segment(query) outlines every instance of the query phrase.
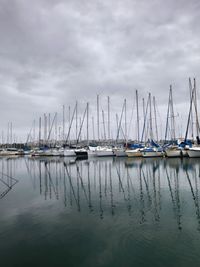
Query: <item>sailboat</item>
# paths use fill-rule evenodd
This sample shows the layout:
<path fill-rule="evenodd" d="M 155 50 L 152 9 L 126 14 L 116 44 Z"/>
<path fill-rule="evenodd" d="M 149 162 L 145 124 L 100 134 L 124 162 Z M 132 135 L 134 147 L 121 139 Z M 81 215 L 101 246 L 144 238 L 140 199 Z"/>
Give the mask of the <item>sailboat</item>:
<path fill-rule="evenodd" d="M 150 143 L 149 141 L 149 146 L 147 146 L 144 148 L 143 148 L 140 150 L 142 154 L 142 156 L 146 158 L 147 157 L 163 157 L 164 154 L 163 149 L 164 148 L 160 147 L 157 143 L 155 143 L 152 139 Z"/>
<path fill-rule="evenodd" d="M 104 157 L 111 156 L 115 156 L 114 152 L 113 151 L 112 147 L 106 146 L 97 146 L 96 153 L 97 157 Z"/>
<path fill-rule="evenodd" d="M 120 157 L 125 157 L 127 156 L 126 152 L 127 144 L 127 121 L 126 116 L 127 118 L 126 109 L 126 99 L 124 99 L 124 103 L 122 109 L 121 115 L 120 117 L 119 126 L 118 123 L 118 117 L 116 113 L 117 129 L 116 145 L 113 149 L 113 152 L 115 156 Z M 122 145 L 123 144 L 118 145 L 118 142 L 120 129 L 124 137 L 124 143 L 126 144 Z M 122 126 L 122 122 L 123 113 L 124 113 L 124 117 L 125 133 L 123 130 Z"/>
<path fill-rule="evenodd" d="M 176 141 L 175 134 L 175 124 L 174 113 L 173 100 L 172 89 L 172 85 L 170 85 L 169 96 L 168 105 L 167 116 L 165 134 L 165 143 L 168 135 L 169 126 L 171 131 L 170 142 L 172 143 L 166 146 L 165 147 L 165 155 L 168 157 L 181 157 L 182 155 L 181 149 L 178 145 Z M 169 118 L 171 119 L 169 122 Z"/>
<path fill-rule="evenodd" d="M 189 157 L 194 158 L 200 157 L 200 143 L 199 134 L 200 130 L 198 117 L 197 104 L 196 84 L 196 81 L 194 77 L 194 81 L 193 90 L 192 87 L 191 81 L 189 78 L 189 82 L 190 88 L 192 93 L 191 94 L 190 108 L 189 111 L 187 127 L 185 136 L 185 140 L 187 140 L 187 136 L 188 132 L 189 124 L 192 114 L 192 103 L 194 106 L 195 113 L 196 119 L 196 134 L 197 134 L 196 138 L 197 142 L 195 146 L 191 147 L 189 147 L 188 151 L 187 149 L 187 153 Z"/>
<path fill-rule="evenodd" d="M 163 148 L 154 141 L 153 134 L 153 126 L 152 115 L 151 98 L 151 93 L 149 93 L 149 95 L 147 105 L 145 118 L 144 125 L 145 127 L 145 123 L 147 116 L 148 104 L 149 106 L 149 131 L 150 139 L 148 139 L 147 145 L 143 148 L 140 150 L 142 154 L 142 156 L 146 158 L 147 157 L 162 157 L 163 155 Z M 157 126 L 156 115 L 155 118 L 155 127 L 157 135 L 157 139 L 158 139 Z M 155 111 L 155 98 L 154 100 L 154 113 Z M 144 126 L 143 128 L 143 132 L 142 137 L 144 133 Z"/>
<path fill-rule="evenodd" d="M 137 119 L 137 137 L 138 143 L 134 144 L 130 144 L 126 150 L 126 152 L 127 156 L 132 158 L 133 157 L 142 157 L 142 154 L 141 149 L 145 147 L 141 144 L 142 142 L 142 139 L 139 143 L 140 137 L 140 130 L 139 117 L 139 113 L 138 96 L 138 92 L 136 89 L 136 97 Z M 143 132 L 144 132 L 146 120 L 145 112 L 144 99 L 143 100 L 143 107 L 144 117 L 144 121 Z M 142 138 L 143 140 L 143 135 L 142 133 Z M 147 106 L 148 108 L 148 103 Z"/>

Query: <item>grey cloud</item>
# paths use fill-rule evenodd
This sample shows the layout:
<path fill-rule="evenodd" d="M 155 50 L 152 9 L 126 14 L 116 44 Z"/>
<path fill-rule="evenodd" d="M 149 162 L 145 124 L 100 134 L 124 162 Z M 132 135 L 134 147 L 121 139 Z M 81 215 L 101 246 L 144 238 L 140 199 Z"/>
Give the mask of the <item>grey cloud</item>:
<path fill-rule="evenodd" d="M 90 101 L 93 109 L 95 109 L 96 95 L 101 93 L 102 97 L 111 95 L 113 99 L 113 109 L 120 111 L 123 100 L 125 96 L 131 103 L 135 89 L 139 90 L 141 98 L 146 96 L 149 91 L 157 97 L 159 105 L 165 106 L 167 101 L 169 84 L 173 84 L 175 101 L 181 108 L 183 103 L 188 103 L 188 76 L 195 76 L 199 81 L 199 54 L 200 48 L 199 25 L 200 6 L 199 1 L 163 1 L 159 0 L 151 1 L 144 0 L 140 1 L 123 0 L 95 1 L 81 1 L 75 0 L 61 1 L 37 0 L 32 2 L 23 0 L 0 0 L 0 78 L 1 86 L 0 90 L 1 102 L 1 124 L 4 128 L 8 120 L 14 120 L 19 132 L 22 128 L 22 115 L 24 119 L 23 129 L 28 128 L 34 118 L 45 112 L 60 111 L 63 104 L 72 106 L 77 99 L 84 107 L 84 102 Z"/>

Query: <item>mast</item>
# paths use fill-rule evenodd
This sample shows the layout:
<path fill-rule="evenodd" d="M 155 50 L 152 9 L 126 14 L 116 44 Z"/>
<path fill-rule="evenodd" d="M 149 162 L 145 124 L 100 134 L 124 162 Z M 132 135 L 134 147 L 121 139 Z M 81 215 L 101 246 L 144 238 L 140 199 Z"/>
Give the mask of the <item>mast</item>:
<path fill-rule="evenodd" d="M 51 127 L 51 116 L 49 112 L 48 119 L 48 137 L 50 135 Z M 48 140 L 49 144 L 51 144 L 50 141 L 49 137 Z"/>
<path fill-rule="evenodd" d="M 9 135 L 10 127 L 10 123 L 8 121 L 7 134 L 7 149 L 9 146 Z"/>
<path fill-rule="evenodd" d="M 117 133 L 116 142 L 118 141 L 120 129 L 121 129 L 121 124 L 124 110 L 125 108 L 126 100 L 125 98 L 123 105 L 121 114 L 119 123 L 117 123 L 118 125 Z"/>
<path fill-rule="evenodd" d="M 56 111 L 55 124 L 55 144 L 57 144 L 57 113 Z"/>
<path fill-rule="evenodd" d="M 157 120 L 156 107 L 155 96 L 153 96 L 153 100 L 154 112 L 155 126 L 156 130 L 156 140 L 158 143 L 158 133 Z"/>
<path fill-rule="evenodd" d="M 166 143 L 168 130 L 169 118 L 170 104 L 170 90 L 169 92 L 168 106 L 167 113 L 166 127 L 165 132 L 165 138 L 164 139 Z"/>
<path fill-rule="evenodd" d="M 190 119 L 191 116 L 192 106 L 194 95 L 194 88 L 193 88 L 191 97 L 190 101 L 190 105 L 188 117 L 186 130 L 185 137 L 185 142 L 187 139 L 188 131 L 189 127 Z"/>
<path fill-rule="evenodd" d="M 149 99 L 150 103 L 149 101 L 150 105 L 150 137 L 152 141 L 153 139 L 153 133 L 152 120 L 152 110 L 151 97 L 151 93 L 149 93 Z"/>
<path fill-rule="evenodd" d="M 125 108 L 124 106 L 125 114 L 125 143 L 127 143 L 127 102 L 125 98 L 124 102 Z"/>
<path fill-rule="evenodd" d="M 143 105 L 143 116 L 145 119 L 145 99 L 143 97 L 142 101 Z M 139 138 L 138 143 L 140 140 Z"/>
<path fill-rule="evenodd" d="M 107 99 L 108 101 L 108 140 L 110 140 L 110 99 L 109 95 Z"/>
<path fill-rule="evenodd" d="M 76 114 L 76 123 L 78 123 L 77 112 L 77 103 L 76 101 L 76 105 L 75 105 L 73 113 L 71 119 L 69 126 L 68 132 L 67 136 L 65 140 L 65 143 L 67 143 L 69 139 L 71 129 L 75 114 Z"/>
<path fill-rule="evenodd" d="M 76 112 L 75 110 L 76 114 L 76 139 L 77 141 L 78 129 L 78 103 L 76 100 Z"/>
<path fill-rule="evenodd" d="M 138 142 L 140 137 L 139 124 L 139 114 L 138 99 L 138 92 L 136 89 L 136 102 L 137 116 L 137 136 Z M 144 111 L 144 97 L 143 99 L 143 113 Z"/>
<path fill-rule="evenodd" d="M 196 84 L 196 80 L 194 77 L 194 102 L 195 108 L 196 122 L 196 135 L 199 136 L 199 129 L 200 131 L 199 125 L 198 114 L 197 103 L 197 99 Z"/>
<path fill-rule="evenodd" d="M 39 148 L 41 144 L 41 116 L 39 119 L 39 134 L 38 136 Z"/>
<path fill-rule="evenodd" d="M 170 104 L 171 110 L 171 134 L 172 140 L 175 140 L 175 124 L 174 113 L 173 102 L 172 89 L 172 85 L 170 85 L 170 100 L 171 106 Z"/>
<path fill-rule="evenodd" d="M 82 122 L 80 117 L 80 127 L 78 136 L 77 141 L 77 145 L 79 140 L 81 141 L 81 133 L 83 125 L 87 111 L 88 107 L 88 102 L 84 112 Z"/>
<path fill-rule="evenodd" d="M 100 141 L 100 135 L 99 122 L 99 95 L 97 95 L 97 127 L 98 141 Z"/>
<path fill-rule="evenodd" d="M 65 105 L 63 105 L 63 134 L 62 132 L 63 137 L 62 138 L 64 143 L 65 131 Z"/>
<path fill-rule="evenodd" d="M 71 115 L 71 109 L 70 105 L 68 109 L 69 113 L 69 119 L 68 117 L 69 121 L 69 125 L 70 125 Z M 69 131 L 68 141 L 69 139 L 69 145 L 70 143 L 70 133 Z"/>
<path fill-rule="evenodd" d="M 148 108 L 150 100 L 150 96 L 149 94 L 146 106 L 146 110 L 144 116 L 143 131 L 142 129 L 141 143 L 143 141 L 143 137 L 144 137 L 146 130 L 146 124 L 147 116 Z M 144 101 L 143 102 L 144 104 Z"/>
<path fill-rule="evenodd" d="M 119 124 L 119 120 L 117 112 L 116 115 L 116 123 L 117 129 L 118 131 Z"/>
<path fill-rule="evenodd" d="M 45 144 L 46 140 L 46 115 L 44 112 L 44 130 L 43 128 L 44 132 L 44 137 L 43 140 L 44 138 L 43 142 L 43 146 Z"/>
<path fill-rule="evenodd" d="M 87 101 L 87 108 L 86 106 L 87 110 L 87 145 L 89 145 L 89 104 Z"/>
<path fill-rule="evenodd" d="M 191 131 L 192 139 L 194 139 L 194 131 L 193 116 L 193 109 L 191 106 L 191 122 L 190 120 L 191 127 Z M 193 91 L 191 80 L 189 77 L 189 85 L 190 97 L 190 101 L 192 97 L 192 89 Z M 195 99 L 195 94 L 194 97 Z"/>
<path fill-rule="evenodd" d="M 49 130 L 47 138 L 47 142 L 49 142 L 51 134 L 53 127 L 53 125 L 55 121 L 57 113 L 55 113 L 53 118 L 52 123 L 53 124 L 49 125 Z"/>
<path fill-rule="evenodd" d="M 12 130 L 13 132 L 12 125 L 12 121 L 10 124 L 10 138 L 11 148 L 12 146 L 13 141 L 12 138 L 13 140 L 13 135 Z"/>
<path fill-rule="evenodd" d="M 93 137 L 93 142 L 95 140 L 95 136 L 94 123 L 94 117 L 92 115 L 92 123 Z"/>
<path fill-rule="evenodd" d="M 106 140 L 106 136 L 105 123 L 104 115 L 104 111 L 102 109 L 102 117 L 103 123 L 104 137 L 104 142 Z"/>
<path fill-rule="evenodd" d="M 35 120 L 34 118 L 33 125 L 33 144 L 35 144 Z"/>

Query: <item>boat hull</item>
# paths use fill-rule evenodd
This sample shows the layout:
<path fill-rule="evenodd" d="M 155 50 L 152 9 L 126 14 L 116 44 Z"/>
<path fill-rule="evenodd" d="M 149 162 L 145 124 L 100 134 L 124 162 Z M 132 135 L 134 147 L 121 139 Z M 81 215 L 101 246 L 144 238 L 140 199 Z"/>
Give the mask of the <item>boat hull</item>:
<path fill-rule="evenodd" d="M 89 157 L 88 156 L 87 150 L 75 150 L 76 157 L 83 158 Z"/>
<path fill-rule="evenodd" d="M 123 150 L 114 150 L 113 153 L 114 153 L 116 157 L 127 157 L 127 155 L 125 151 Z"/>
<path fill-rule="evenodd" d="M 191 158 L 200 158 L 200 149 L 196 150 L 198 149 L 189 149 L 187 152 L 188 156 Z"/>
<path fill-rule="evenodd" d="M 64 151 L 63 156 L 66 157 L 72 157 L 76 156 L 76 154 L 74 150 L 72 149 L 64 149 Z"/>
<path fill-rule="evenodd" d="M 177 150 L 179 149 L 175 150 L 167 149 L 165 152 L 167 157 L 181 157 L 182 155 L 181 150 Z"/>
<path fill-rule="evenodd" d="M 155 157 L 163 157 L 163 152 L 155 151 L 147 151 L 149 152 L 145 151 L 142 151 L 142 155 L 144 158 Z"/>
<path fill-rule="evenodd" d="M 137 150 L 138 151 L 133 150 L 130 150 L 126 151 L 127 156 L 130 157 L 142 157 L 142 155 L 141 151 Z"/>
<path fill-rule="evenodd" d="M 97 155 L 96 151 L 94 151 L 88 150 L 87 153 L 88 153 L 88 157 L 96 157 Z"/>
<path fill-rule="evenodd" d="M 99 157 L 105 157 L 114 156 L 114 155 L 113 151 L 98 151 L 96 153 L 98 158 Z"/>

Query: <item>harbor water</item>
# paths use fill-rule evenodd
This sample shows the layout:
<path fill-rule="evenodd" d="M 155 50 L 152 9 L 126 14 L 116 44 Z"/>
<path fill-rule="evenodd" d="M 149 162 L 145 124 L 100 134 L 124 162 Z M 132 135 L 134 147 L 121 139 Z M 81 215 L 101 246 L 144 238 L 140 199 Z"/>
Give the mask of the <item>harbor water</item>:
<path fill-rule="evenodd" d="M 151 266 L 158 267 L 189 266 L 193 267 L 200 266 L 199 250 L 200 246 L 200 211 L 199 207 L 200 173 L 199 159 L 186 158 L 180 159 L 151 158 L 147 159 L 121 158 L 94 158 L 82 160 L 76 160 L 72 158 L 59 158 L 1 157 L 0 162 L 0 241 L 1 266 L 5 267 L 42 266 L 62 267 L 66 266 L 75 267 L 106 267 Z"/>

